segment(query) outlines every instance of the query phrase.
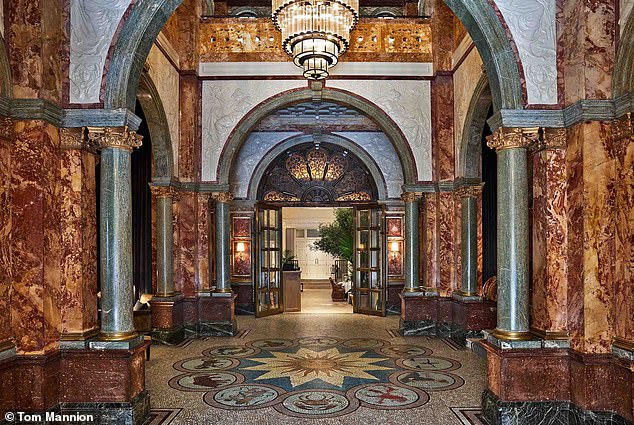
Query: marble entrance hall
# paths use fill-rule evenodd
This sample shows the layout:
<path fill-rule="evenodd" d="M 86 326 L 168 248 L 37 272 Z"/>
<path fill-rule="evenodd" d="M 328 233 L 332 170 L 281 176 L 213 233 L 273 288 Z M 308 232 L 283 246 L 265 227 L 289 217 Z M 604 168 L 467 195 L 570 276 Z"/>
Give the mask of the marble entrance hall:
<path fill-rule="evenodd" d="M 147 367 L 146 386 L 152 395 L 151 414 L 157 424 L 388 424 L 450 425 L 455 424 L 481 424 L 480 403 L 485 384 L 485 360 L 449 339 L 430 337 L 403 337 L 398 334 L 398 316 L 383 318 L 346 314 L 287 314 L 260 319 L 244 316 L 239 317 L 238 326 L 243 331 L 236 337 L 187 340 L 177 346 L 154 346 Z"/>

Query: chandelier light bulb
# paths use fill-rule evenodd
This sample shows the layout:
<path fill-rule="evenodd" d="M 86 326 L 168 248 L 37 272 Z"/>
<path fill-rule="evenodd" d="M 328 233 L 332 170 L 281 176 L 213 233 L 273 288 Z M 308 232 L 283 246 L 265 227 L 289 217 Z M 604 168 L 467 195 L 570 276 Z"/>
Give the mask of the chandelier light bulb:
<path fill-rule="evenodd" d="M 307 79 L 318 80 L 327 78 L 329 74 L 329 69 L 337 64 L 339 56 L 349 48 L 350 33 L 358 22 L 358 0 L 272 0 L 272 18 L 276 28 L 282 32 L 283 48 L 293 59 L 295 65 L 303 69 L 303 74 Z"/>

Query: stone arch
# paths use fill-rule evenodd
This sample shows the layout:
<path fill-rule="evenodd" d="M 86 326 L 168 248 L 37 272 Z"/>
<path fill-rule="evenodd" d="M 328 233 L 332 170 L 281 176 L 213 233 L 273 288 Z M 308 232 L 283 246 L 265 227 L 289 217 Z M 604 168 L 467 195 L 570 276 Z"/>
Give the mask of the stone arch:
<path fill-rule="evenodd" d="M 6 45 L 2 35 L 0 35 L 0 96 L 7 98 L 13 98 L 13 85 L 11 77 L 11 70 L 8 55 L 5 47 Z"/>
<path fill-rule="evenodd" d="M 616 99 L 634 92 L 634 11 L 631 11 L 622 32 L 619 43 L 619 48 L 617 54 L 612 81 L 613 98 Z"/>
<path fill-rule="evenodd" d="M 217 171 L 217 181 L 222 184 L 228 184 L 230 171 L 241 147 L 253 128 L 258 124 L 260 120 L 281 108 L 313 99 L 314 92 L 307 88 L 301 88 L 284 92 L 268 99 L 251 109 L 241 120 L 228 137 L 219 159 Z M 392 143 L 399 157 L 404 176 L 405 184 L 417 184 L 417 170 L 415 161 L 409 144 L 398 125 L 383 111 L 371 102 L 349 92 L 337 89 L 324 88 L 321 93 L 321 100 L 342 104 L 358 110 L 373 119 Z"/>
<path fill-rule="evenodd" d="M 488 75 L 495 110 L 506 109 L 523 109 L 524 99 L 517 59 L 503 25 L 490 3 L 486 0 L 444 0 L 449 7 L 466 28 L 469 34 L 473 40 L 482 59 Z"/>
<path fill-rule="evenodd" d="M 249 182 L 248 195 L 248 200 L 257 200 L 257 193 L 264 174 L 273 161 L 274 161 L 287 150 L 302 144 L 313 141 L 313 135 L 300 135 L 286 139 L 268 151 L 262 158 L 256 167 Z M 375 160 L 362 148 L 353 142 L 343 137 L 335 135 L 322 135 L 320 141 L 326 143 L 330 143 L 338 145 L 349 151 L 365 164 L 373 179 L 376 186 L 379 200 L 387 200 L 388 198 L 386 182 L 384 176 Z"/>
<path fill-rule="evenodd" d="M 460 143 L 459 158 L 459 176 L 467 178 L 481 178 L 482 131 L 487 124 L 488 113 L 493 102 L 492 95 L 487 75 L 483 74 L 475 89 L 469 105 L 465 119 L 464 127 Z"/>
<path fill-rule="evenodd" d="M 108 109 L 127 108 L 133 111 L 140 77 L 147 57 L 152 46 L 162 28 L 183 0 L 139 0 L 131 11 L 121 30 L 116 42 L 112 48 L 106 81 L 104 101 L 104 108 Z"/>
<path fill-rule="evenodd" d="M 146 119 L 152 143 L 153 180 L 169 182 L 174 174 L 174 158 L 171 139 L 166 115 L 158 92 L 151 78 L 147 73 L 142 73 L 140 79 L 137 97 L 142 108 Z"/>

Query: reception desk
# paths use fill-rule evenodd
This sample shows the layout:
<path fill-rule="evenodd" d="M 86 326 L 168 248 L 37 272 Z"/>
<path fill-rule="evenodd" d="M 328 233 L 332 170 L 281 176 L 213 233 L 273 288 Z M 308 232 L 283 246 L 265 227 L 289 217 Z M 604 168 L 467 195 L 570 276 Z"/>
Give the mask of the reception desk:
<path fill-rule="evenodd" d="M 297 312 L 301 311 L 301 271 L 283 271 L 284 305 L 284 312 Z"/>

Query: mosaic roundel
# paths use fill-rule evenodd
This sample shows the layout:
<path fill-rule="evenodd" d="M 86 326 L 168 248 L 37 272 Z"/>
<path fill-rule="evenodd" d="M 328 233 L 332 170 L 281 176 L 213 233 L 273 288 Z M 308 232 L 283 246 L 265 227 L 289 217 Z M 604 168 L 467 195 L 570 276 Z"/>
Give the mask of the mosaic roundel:
<path fill-rule="evenodd" d="M 281 394 L 279 390 L 273 387 L 261 385 L 241 385 L 228 387 L 214 393 L 207 393 L 204 398 L 205 402 L 216 407 L 233 409 L 246 408 L 260 408 L 269 406 L 277 403 L 277 397 Z"/>
<path fill-rule="evenodd" d="M 195 372 L 212 371 L 229 369 L 238 365 L 239 361 L 235 359 L 218 357 L 198 357 L 200 358 L 186 359 L 182 360 L 174 364 L 173 366 L 176 370 L 188 372 Z"/>
<path fill-rule="evenodd" d="M 455 360 L 431 356 L 432 350 L 417 345 L 395 344 L 376 338 L 362 338 L 342 339 L 325 336 L 292 339 L 274 338 L 254 340 L 241 345 L 213 347 L 204 350 L 202 357 L 184 359 L 174 364 L 174 369 L 184 372 L 168 381 L 171 387 L 182 391 L 204 392 L 203 400 L 211 406 L 223 409 L 256 409 L 271 407 L 286 415 L 305 418 L 329 418 L 348 414 L 361 406 L 377 409 L 409 409 L 424 405 L 430 398 L 428 393 L 461 387 L 465 381 L 457 375 L 448 373 L 462 366 Z"/>
<path fill-rule="evenodd" d="M 455 370 L 460 367 L 459 363 L 453 360 L 445 358 L 426 356 L 422 357 L 416 357 L 403 359 L 399 359 L 396 363 L 400 366 L 407 369 L 418 370 L 445 371 Z"/>
<path fill-rule="evenodd" d="M 168 383 L 169 386 L 176 389 L 184 391 L 208 391 L 217 390 L 228 386 L 235 383 L 239 383 L 243 382 L 244 378 L 242 375 L 236 373 L 220 371 L 222 372 L 197 373 L 193 373 L 177 376 L 171 379 Z"/>
<path fill-rule="evenodd" d="M 405 372 L 396 376 L 396 382 L 412 387 L 418 388 L 427 391 L 445 391 L 455 389 L 460 387 L 464 384 L 464 380 L 460 377 L 454 374 L 445 372 L 425 371 L 420 372 Z"/>

